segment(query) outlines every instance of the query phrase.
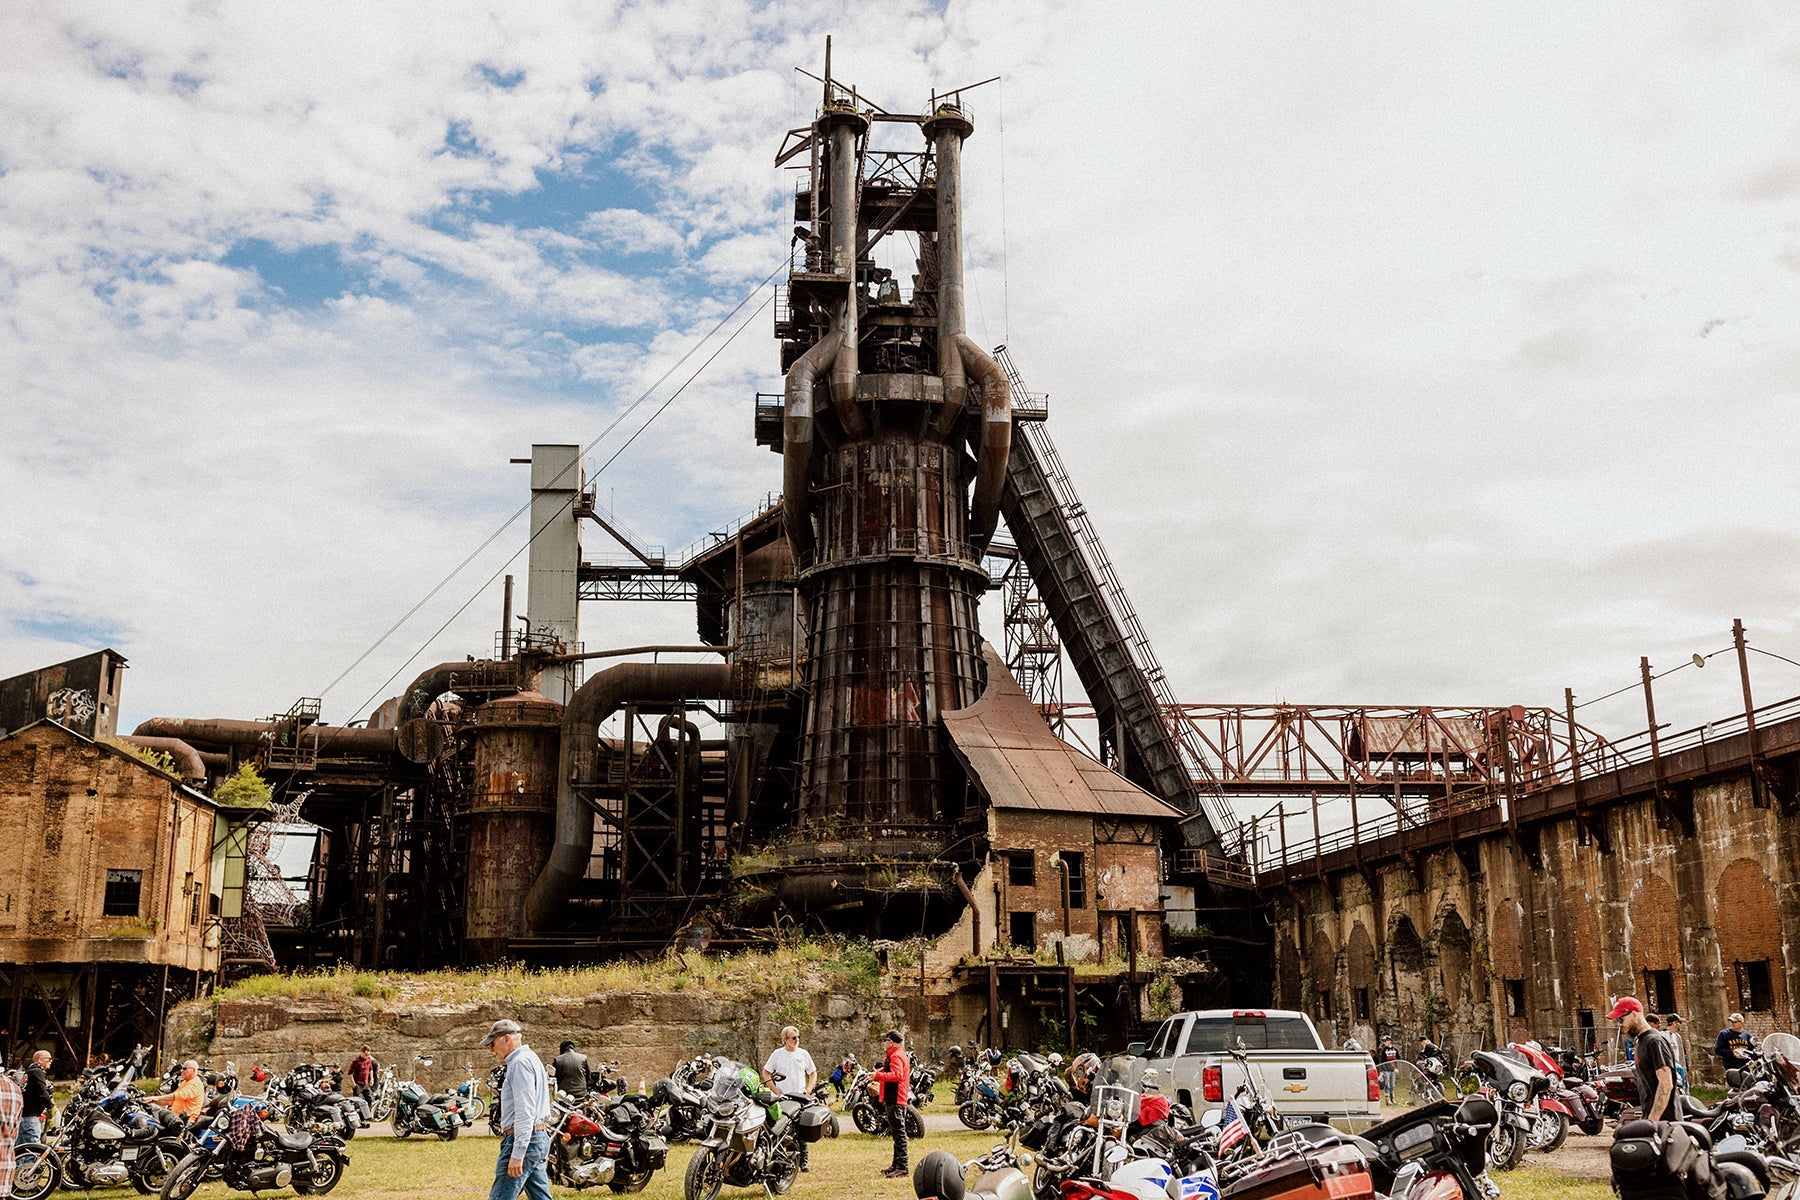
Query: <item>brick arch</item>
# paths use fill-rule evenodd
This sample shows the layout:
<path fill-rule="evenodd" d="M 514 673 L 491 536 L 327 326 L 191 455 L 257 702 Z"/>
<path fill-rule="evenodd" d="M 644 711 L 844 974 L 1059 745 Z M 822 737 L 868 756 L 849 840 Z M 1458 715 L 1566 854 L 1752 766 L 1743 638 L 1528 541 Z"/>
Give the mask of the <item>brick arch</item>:
<path fill-rule="evenodd" d="M 1563 913 L 1568 933 L 1570 960 L 1568 964 L 1568 980 L 1572 989 L 1574 1003 L 1569 1007 L 1601 1011 L 1610 1007 L 1602 963 L 1602 955 L 1593 906 L 1585 890 L 1578 887 L 1568 887 L 1563 894 Z"/>
<path fill-rule="evenodd" d="M 1508 898 L 1500 901 L 1490 923 L 1490 957 L 1495 972 L 1505 979 L 1525 978 L 1523 940 L 1522 906 L 1515 900 Z"/>
<path fill-rule="evenodd" d="M 1438 920 L 1436 936 L 1442 992 L 1450 1013 L 1466 1013 L 1471 1000 L 1485 992 L 1485 980 L 1473 990 L 1474 972 L 1473 938 L 1467 925 L 1454 906 L 1445 910 Z"/>
<path fill-rule="evenodd" d="M 1645 989 L 1646 972 L 1666 970 L 1671 972 L 1675 1003 L 1683 1012 L 1688 1007 L 1686 993 L 1687 982 L 1680 940 L 1682 923 L 1673 888 L 1662 877 L 1652 874 L 1642 878 L 1632 892 L 1629 904 L 1630 943 L 1633 969 L 1632 987 L 1634 991 Z"/>
<path fill-rule="evenodd" d="M 1781 1015 L 1787 1013 L 1787 994 L 1780 914 L 1773 886 L 1759 863 L 1746 857 L 1733 861 L 1720 876 L 1716 889 L 1715 925 L 1728 995 L 1738 996 L 1737 1005 L 1750 1012 L 1750 997 L 1738 995 L 1737 963 L 1768 962 L 1772 998 L 1770 1011 Z"/>
<path fill-rule="evenodd" d="M 1354 924 L 1348 943 L 1348 982 L 1351 989 L 1362 988 L 1374 989 L 1378 982 L 1377 960 L 1371 936 L 1361 920 Z"/>
<path fill-rule="evenodd" d="M 1294 1008 L 1301 1007 L 1303 969 L 1299 951 L 1293 940 L 1284 933 L 1280 938 L 1280 944 L 1277 956 L 1277 991 L 1278 1001 L 1283 1007 Z"/>

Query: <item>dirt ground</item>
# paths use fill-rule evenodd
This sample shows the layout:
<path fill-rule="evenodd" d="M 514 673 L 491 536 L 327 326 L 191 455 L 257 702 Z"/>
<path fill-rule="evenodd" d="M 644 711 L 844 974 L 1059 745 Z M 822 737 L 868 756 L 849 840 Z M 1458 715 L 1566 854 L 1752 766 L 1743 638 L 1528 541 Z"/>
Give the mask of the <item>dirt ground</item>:
<path fill-rule="evenodd" d="M 1571 1179 L 1605 1182 L 1610 1180 L 1609 1150 L 1612 1142 L 1610 1131 L 1592 1137 L 1571 1131 L 1562 1147 L 1549 1154 L 1529 1153 L 1525 1160 Z"/>

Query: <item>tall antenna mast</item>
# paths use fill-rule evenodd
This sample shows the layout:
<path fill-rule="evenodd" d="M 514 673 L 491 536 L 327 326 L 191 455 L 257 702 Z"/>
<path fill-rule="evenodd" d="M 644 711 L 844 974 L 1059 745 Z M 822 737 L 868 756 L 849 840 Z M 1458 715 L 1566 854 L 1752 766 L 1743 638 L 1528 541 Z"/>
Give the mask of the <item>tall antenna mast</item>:
<path fill-rule="evenodd" d="M 831 36 L 827 34 L 823 79 L 823 97 L 822 104 L 829 105 L 832 99 L 831 78 Z"/>

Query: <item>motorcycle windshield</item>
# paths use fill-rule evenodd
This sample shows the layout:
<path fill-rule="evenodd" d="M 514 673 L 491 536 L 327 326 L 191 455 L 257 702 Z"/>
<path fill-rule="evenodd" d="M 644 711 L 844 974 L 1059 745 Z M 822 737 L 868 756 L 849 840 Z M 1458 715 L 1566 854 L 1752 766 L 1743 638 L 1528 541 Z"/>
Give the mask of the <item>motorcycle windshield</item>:
<path fill-rule="evenodd" d="M 1777 1055 L 1781 1055 L 1791 1062 L 1800 1064 L 1800 1037 L 1786 1033 L 1772 1033 L 1761 1039 L 1758 1050 L 1764 1059 L 1773 1062 Z"/>
<path fill-rule="evenodd" d="M 744 1084 L 740 1074 L 741 1067 L 733 1062 L 726 1061 L 718 1064 L 714 1071 L 711 1086 L 708 1095 L 709 1101 L 722 1106 L 731 1103 L 744 1091 Z"/>

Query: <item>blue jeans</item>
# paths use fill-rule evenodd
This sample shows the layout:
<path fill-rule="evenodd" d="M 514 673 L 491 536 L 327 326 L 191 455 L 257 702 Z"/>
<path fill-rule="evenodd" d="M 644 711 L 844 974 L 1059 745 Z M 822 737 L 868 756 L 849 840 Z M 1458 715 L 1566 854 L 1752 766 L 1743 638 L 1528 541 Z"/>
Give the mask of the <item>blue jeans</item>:
<path fill-rule="evenodd" d="M 509 1176 L 507 1172 L 514 1144 L 514 1134 L 510 1133 L 501 1138 L 494 1180 L 490 1193 L 490 1200 L 517 1200 L 522 1189 L 534 1200 L 552 1200 L 546 1168 L 549 1144 L 548 1130 L 538 1130 L 531 1133 L 523 1159 L 523 1173 L 517 1178 Z"/>
<path fill-rule="evenodd" d="M 43 1130 L 43 1118 L 34 1116 L 21 1118 L 14 1144 L 19 1145 L 41 1141 Z"/>

